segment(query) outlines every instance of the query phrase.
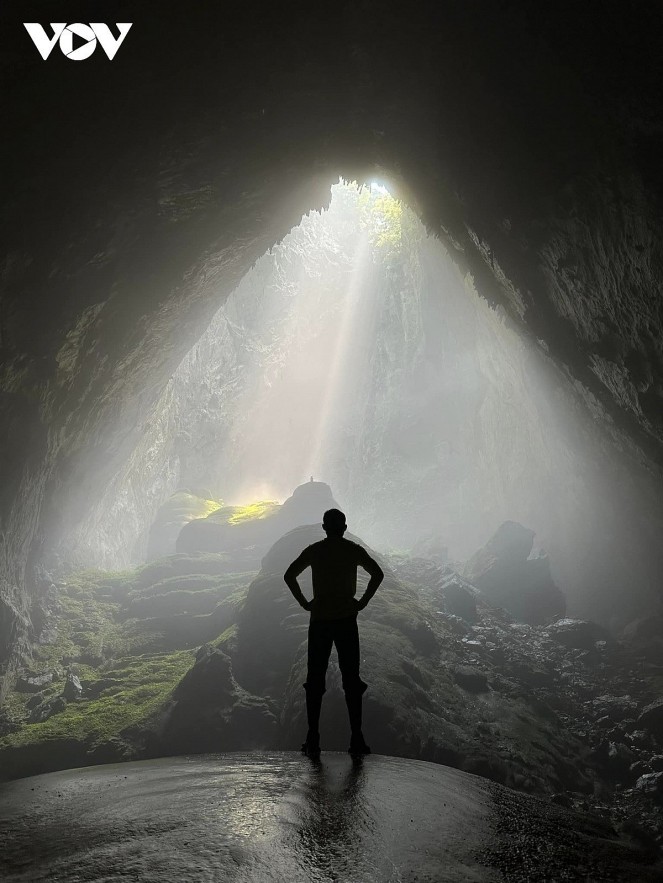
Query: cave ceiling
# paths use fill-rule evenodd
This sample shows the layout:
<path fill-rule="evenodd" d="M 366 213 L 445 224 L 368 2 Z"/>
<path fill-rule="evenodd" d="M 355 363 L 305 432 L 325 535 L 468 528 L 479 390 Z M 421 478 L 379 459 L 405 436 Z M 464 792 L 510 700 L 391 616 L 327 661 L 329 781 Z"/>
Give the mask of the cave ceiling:
<path fill-rule="evenodd" d="M 308 211 L 328 203 L 330 184 L 339 178 L 385 180 L 445 244 L 462 271 L 471 273 L 478 292 L 526 332 L 570 376 L 616 443 L 658 476 L 663 459 L 663 346 L 661 310 L 663 183 L 660 167 L 663 127 L 660 103 L 663 10 L 658 3 L 538 4 L 520 2 L 422 3 L 412 7 L 370 2 L 268 5 L 230 13 L 230 4 L 144 5 L 114 62 L 97 56 L 84 66 L 55 55 L 44 63 L 5 8 L 3 26 L 15 34 L 0 58 L 5 84 L 2 225 L 3 232 L 0 399 L 4 479 L 0 493 L 6 581 L 18 586 L 45 535 L 62 529 L 61 511 L 84 513 L 86 494 L 109 479 L 141 433 L 141 421 L 183 356 L 202 333 L 214 312 L 254 262 Z M 49 3 L 27 3 L 19 17 L 40 21 L 53 16 Z M 132 14 L 109 3 L 102 14 L 109 22 Z M 87 15 L 70 3 L 71 19 Z"/>

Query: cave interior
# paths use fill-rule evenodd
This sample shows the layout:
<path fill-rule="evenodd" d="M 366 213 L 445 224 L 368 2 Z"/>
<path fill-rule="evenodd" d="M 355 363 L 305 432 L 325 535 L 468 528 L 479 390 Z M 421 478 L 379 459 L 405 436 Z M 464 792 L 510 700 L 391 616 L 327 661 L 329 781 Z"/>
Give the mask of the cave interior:
<path fill-rule="evenodd" d="M 663 613 L 661 606 L 663 507 L 663 120 L 661 102 L 663 11 L 657 3 L 424 2 L 407 11 L 377 2 L 260 4 L 260 14 L 199 1 L 170 9 L 147 5 L 112 63 L 98 54 L 79 65 L 56 53 L 45 63 L 27 42 L 0 57 L 8 94 L 5 116 L 0 392 L 2 483 L 0 487 L 0 749 L 4 779 L 67 767 L 187 752 L 290 747 L 302 725 L 305 618 L 291 602 L 281 578 L 289 557 L 319 537 L 323 507 L 343 507 L 353 534 L 381 558 L 388 578 L 366 619 L 366 668 L 376 680 L 365 711 L 377 751 L 452 765 L 514 788 L 605 815 L 623 832 L 630 823 L 656 854 L 663 846 L 656 819 L 663 796 Z M 324 719 L 333 749 L 345 744 L 338 672 L 334 667 Z M 34 19 L 44 19 L 48 3 L 30 2 Z M 108 3 L 108 20 L 132 15 Z M 4 27 L 19 28 L 4 8 Z"/>

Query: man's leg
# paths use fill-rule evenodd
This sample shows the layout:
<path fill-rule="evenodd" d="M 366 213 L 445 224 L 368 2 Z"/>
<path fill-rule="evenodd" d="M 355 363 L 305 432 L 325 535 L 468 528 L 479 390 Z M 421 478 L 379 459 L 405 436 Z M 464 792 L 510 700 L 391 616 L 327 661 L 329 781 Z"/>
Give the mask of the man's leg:
<path fill-rule="evenodd" d="M 358 630 L 356 617 L 352 617 L 343 620 L 337 621 L 334 635 L 342 678 L 351 731 L 350 752 L 366 753 L 370 751 L 364 740 L 362 729 L 362 697 L 368 685 L 359 678 L 360 652 Z"/>
<path fill-rule="evenodd" d="M 308 733 L 302 750 L 313 753 L 319 752 L 319 721 L 323 694 L 326 690 L 325 681 L 327 669 L 333 641 L 333 634 L 328 621 L 311 621 L 309 625 L 308 638 L 308 656 L 307 679 L 305 684 L 308 725 Z"/>

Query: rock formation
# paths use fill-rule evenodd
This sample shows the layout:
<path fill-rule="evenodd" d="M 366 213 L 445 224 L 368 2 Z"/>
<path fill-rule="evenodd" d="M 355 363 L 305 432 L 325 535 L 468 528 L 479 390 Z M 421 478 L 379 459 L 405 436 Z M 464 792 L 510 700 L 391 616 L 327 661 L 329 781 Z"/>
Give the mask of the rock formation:
<path fill-rule="evenodd" d="M 466 578 L 486 595 L 493 604 L 504 607 L 518 620 L 532 624 L 542 624 L 565 613 L 566 606 L 564 595 L 552 580 L 549 561 L 546 557 L 529 558 L 533 546 L 534 532 L 515 522 L 504 522 L 485 546 L 479 550 L 466 564 L 463 571 Z"/>
<path fill-rule="evenodd" d="M 182 489 L 175 492 L 168 499 L 159 509 L 153 522 L 150 527 L 146 555 L 146 560 L 154 560 L 172 554 L 176 551 L 176 541 L 183 527 L 192 520 L 205 518 L 213 512 L 222 507 L 222 502 L 211 499 L 212 495 L 210 491 L 200 490 Z"/>
<path fill-rule="evenodd" d="M 176 540 L 176 550 L 183 553 L 202 552 L 218 553 L 244 550 L 247 556 L 247 567 L 258 565 L 262 556 L 283 533 L 302 525 L 319 523 L 325 510 L 338 507 L 328 484 L 312 480 L 298 486 L 282 505 L 271 501 L 255 503 L 244 507 L 239 506 L 219 507 L 205 518 L 195 518 L 188 521 L 181 530 Z"/>

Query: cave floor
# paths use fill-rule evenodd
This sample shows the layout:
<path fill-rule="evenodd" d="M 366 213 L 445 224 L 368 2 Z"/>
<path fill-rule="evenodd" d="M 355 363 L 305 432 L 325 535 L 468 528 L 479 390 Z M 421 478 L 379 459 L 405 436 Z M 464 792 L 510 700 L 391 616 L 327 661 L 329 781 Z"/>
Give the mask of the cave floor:
<path fill-rule="evenodd" d="M 419 761 L 380 756 L 354 761 L 346 754 L 323 753 L 319 764 L 292 752 L 192 756 L 107 765 L 41 775 L 6 783 L 0 792 L 0 879 L 7 881 L 196 881 L 444 881 L 659 880 L 663 878 L 635 849 L 589 819 L 458 770 Z"/>

